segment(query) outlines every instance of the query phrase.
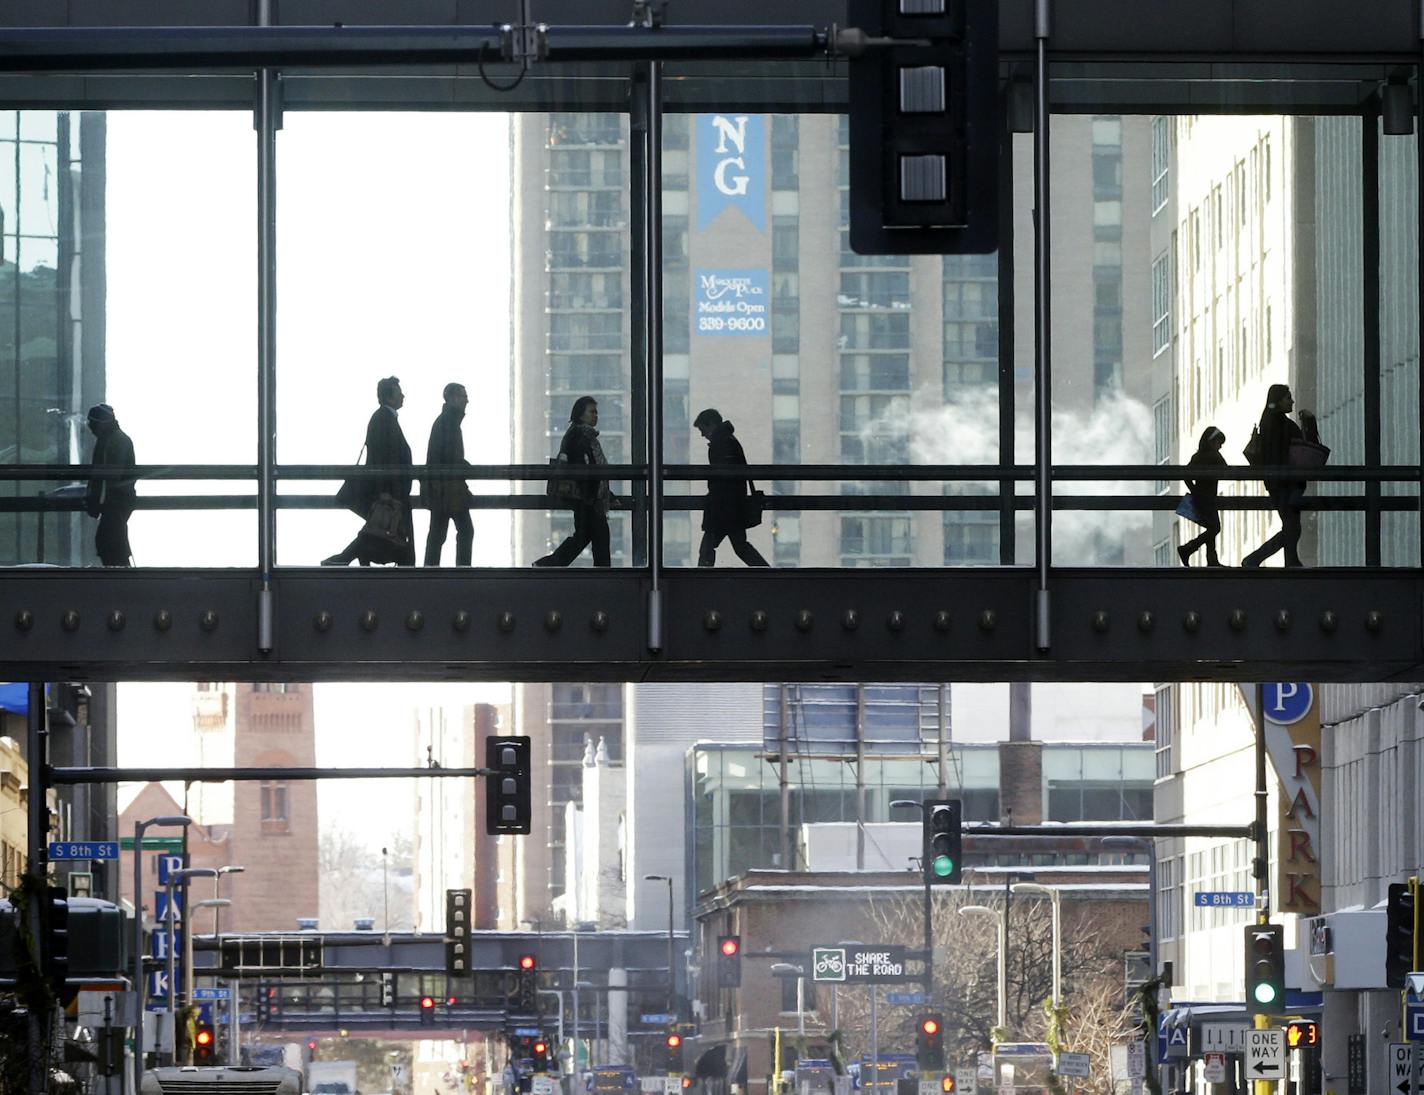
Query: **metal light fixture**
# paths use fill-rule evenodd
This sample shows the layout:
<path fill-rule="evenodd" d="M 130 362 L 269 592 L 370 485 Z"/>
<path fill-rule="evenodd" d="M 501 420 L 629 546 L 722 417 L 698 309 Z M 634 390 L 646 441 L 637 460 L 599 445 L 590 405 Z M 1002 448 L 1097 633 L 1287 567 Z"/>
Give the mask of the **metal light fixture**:
<path fill-rule="evenodd" d="M 1401 80 L 1391 80 L 1384 85 L 1381 94 L 1381 111 L 1384 134 L 1406 136 L 1414 133 L 1414 107 L 1412 94 L 1408 83 Z"/>

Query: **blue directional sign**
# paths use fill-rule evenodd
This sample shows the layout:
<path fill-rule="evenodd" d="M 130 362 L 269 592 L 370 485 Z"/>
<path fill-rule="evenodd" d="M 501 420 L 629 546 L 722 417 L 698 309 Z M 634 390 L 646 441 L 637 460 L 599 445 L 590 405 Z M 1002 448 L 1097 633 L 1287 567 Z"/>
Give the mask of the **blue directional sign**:
<path fill-rule="evenodd" d="M 221 1001 L 230 999 L 230 989 L 225 987 L 195 987 L 192 992 L 192 1000 L 197 1001 Z"/>
<path fill-rule="evenodd" d="M 1299 721 L 1309 713 L 1313 704 L 1313 690 L 1310 684 L 1302 682 L 1263 683 L 1264 718 L 1279 725 L 1288 725 Z"/>
<path fill-rule="evenodd" d="M 1241 908 L 1254 908 L 1256 903 L 1255 893 L 1248 891 L 1199 891 L 1194 894 L 1194 905 L 1198 907 Z"/>
<path fill-rule="evenodd" d="M 1405 1037 L 1408 1042 L 1424 1042 L 1424 1002 L 1411 1002 L 1406 1005 Z"/>
<path fill-rule="evenodd" d="M 516 1027 L 513 1034 L 517 1037 L 540 1037 L 543 1031 L 538 1027 Z"/>
<path fill-rule="evenodd" d="M 644 1013 L 640 1015 L 641 1023 L 653 1025 L 663 1025 L 671 1023 L 675 1021 L 676 1015 L 665 1013 Z"/>
<path fill-rule="evenodd" d="M 926 1001 L 923 992 L 917 991 L 913 992 L 887 992 L 885 998 L 889 1004 L 900 1005 L 921 1005 Z"/>
<path fill-rule="evenodd" d="M 50 861 L 63 860 L 117 860 L 119 856 L 119 842 L 64 841 L 66 842 L 49 842 L 47 854 Z"/>

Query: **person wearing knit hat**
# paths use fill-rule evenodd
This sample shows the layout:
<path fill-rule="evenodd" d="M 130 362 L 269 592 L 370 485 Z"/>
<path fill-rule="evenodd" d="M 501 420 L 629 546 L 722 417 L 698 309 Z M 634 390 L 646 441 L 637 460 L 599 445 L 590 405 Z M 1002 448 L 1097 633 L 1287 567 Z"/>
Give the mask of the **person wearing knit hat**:
<path fill-rule="evenodd" d="M 128 536 L 128 522 L 136 503 L 135 478 L 130 475 L 96 475 L 89 480 L 86 498 L 86 512 L 99 520 L 95 537 L 95 549 L 103 566 L 131 567 L 131 549 Z M 88 410 L 88 424 L 96 439 L 91 461 L 91 468 L 108 472 L 133 468 L 136 464 L 132 440 L 120 429 L 113 407 L 101 402 Z"/>

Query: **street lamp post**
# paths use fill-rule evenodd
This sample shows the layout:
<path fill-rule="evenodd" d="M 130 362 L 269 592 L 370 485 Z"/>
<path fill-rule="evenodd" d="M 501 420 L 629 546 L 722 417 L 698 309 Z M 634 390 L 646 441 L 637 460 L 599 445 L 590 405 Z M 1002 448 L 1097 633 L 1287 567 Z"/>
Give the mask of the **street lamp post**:
<path fill-rule="evenodd" d="M 185 986 L 184 998 L 185 1004 L 191 1004 L 193 983 L 193 918 L 190 912 L 188 897 L 188 880 L 197 877 L 211 877 L 216 887 L 219 874 L 217 868 L 184 868 L 170 875 L 170 881 L 176 879 L 182 883 L 182 898 Z"/>
<path fill-rule="evenodd" d="M 670 876 L 651 874 L 643 876 L 646 881 L 659 881 L 666 882 L 668 890 L 668 985 L 667 1012 L 676 1016 L 675 971 L 674 912 L 674 901 L 673 880 Z"/>
<path fill-rule="evenodd" d="M 144 1011 L 145 984 L 143 974 L 143 922 L 141 892 L 142 884 L 142 855 L 143 833 L 150 827 L 184 827 L 192 823 L 192 818 L 180 815 L 171 815 L 136 821 L 133 848 L 133 881 L 134 935 L 133 961 L 134 965 L 134 988 L 136 1007 L 134 1034 L 134 1092 L 140 1089 L 144 1069 L 143 1060 L 144 1055 L 142 1018 Z"/>
<path fill-rule="evenodd" d="M 933 961 L 931 873 L 927 864 L 922 864 L 922 873 L 924 881 L 923 920 L 923 944 L 924 950 L 923 973 L 923 989 L 926 1005 L 931 1004 L 933 1000 Z M 891 801 L 890 808 L 919 808 L 923 819 L 925 803 L 916 800 L 900 799 Z M 927 850 L 922 849 L 922 854 L 928 854 Z"/>
<path fill-rule="evenodd" d="M 1107 836 L 1100 841 L 1101 847 L 1124 847 L 1144 849 L 1148 856 L 1148 919 L 1149 982 L 1159 977 L 1160 965 L 1157 883 L 1157 861 L 1156 840 L 1148 838 L 1131 836 Z M 1155 1076 L 1160 1063 L 1156 1059 L 1156 1040 L 1149 1037 L 1146 1041 L 1149 1066 Z M 1161 985 L 1154 997 L 1160 1006 L 1161 1000 Z"/>
<path fill-rule="evenodd" d="M 229 1010 L 228 1065 L 240 1065 L 240 978 L 235 972 L 229 980 L 230 995 Z M 214 899 L 220 898 L 220 884 L 222 876 L 245 872 L 245 865 L 229 864 L 217 868 L 219 876 L 214 879 Z M 220 938 L 220 908 L 215 906 L 214 919 L 214 939 Z"/>
<path fill-rule="evenodd" d="M 993 909 L 980 905 L 961 906 L 958 911 L 960 915 L 972 917 L 977 916 L 990 918 L 995 924 L 997 940 L 996 984 L 997 988 L 997 1027 L 1002 1031 L 1007 1029 L 1007 963 L 1005 931 L 1002 919 Z"/>
<path fill-rule="evenodd" d="M 797 982 L 797 1010 L 798 1036 L 804 1039 L 805 1030 L 804 983 L 804 967 L 789 963 L 779 962 L 771 965 L 770 972 L 778 978 L 794 976 Z"/>
<path fill-rule="evenodd" d="M 1038 894 L 1049 898 L 1052 906 L 1052 949 L 1053 977 L 1052 1000 L 1055 1014 L 1061 1006 L 1061 893 L 1059 889 L 1032 882 L 1019 882 L 1012 885 L 1013 892 Z"/>

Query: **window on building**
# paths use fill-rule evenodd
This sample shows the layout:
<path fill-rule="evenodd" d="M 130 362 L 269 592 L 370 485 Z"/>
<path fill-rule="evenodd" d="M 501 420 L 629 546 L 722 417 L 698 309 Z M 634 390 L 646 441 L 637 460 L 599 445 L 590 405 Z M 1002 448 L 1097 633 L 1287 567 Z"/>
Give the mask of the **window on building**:
<path fill-rule="evenodd" d="M 1157 690 L 1155 694 L 1156 762 L 1156 778 L 1163 779 L 1171 777 L 1175 770 L 1173 749 L 1176 733 L 1175 689 L 1169 686 Z"/>
<path fill-rule="evenodd" d="M 1154 214 L 1166 206 L 1168 198 L 1168 181 L 1171 119 L 1165 116 L 1159 116 L 1153 119 L 1152 136 L 1152 210 Z"/>
<path fill-rule="evenodd" d="M 263 781 L 260 786 L 261 832 L 266 833 L 290 833 L 289 798 L 289 784 L 284 781 Z"/>
<path fill-rule="evenodd" d="M 1153 331 L 1153 348 L 1154 356 L 1161 353 L 1171 344 L 1171 274 L 1169 256 L 1165 251 L 1154 260 L 1152 269 Z"/>

